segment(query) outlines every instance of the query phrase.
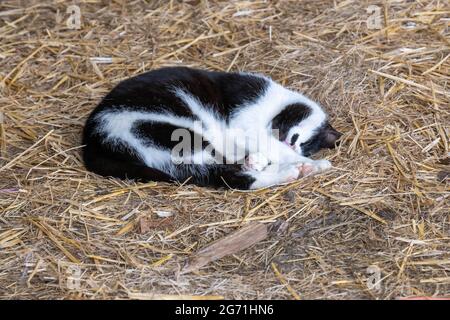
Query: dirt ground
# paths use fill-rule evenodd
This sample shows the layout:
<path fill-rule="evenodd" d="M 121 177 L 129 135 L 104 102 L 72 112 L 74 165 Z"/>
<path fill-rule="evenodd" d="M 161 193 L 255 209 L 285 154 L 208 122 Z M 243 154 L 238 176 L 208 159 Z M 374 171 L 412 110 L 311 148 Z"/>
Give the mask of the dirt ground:
<path fill-rule="evenodd" d="M 295 299 L 395 299 L 406 296 L 450 296 L 449 166 L 450 92 L 449 2 L 439 0 L 403 1 L 316 0 L 312 1 L 100 1 L 5 1 L 0 4 L 0 299 L 150 299 L 154 298 Z M 338 149 L 324 151 L 316 156 L 328 158 L 335 166 L 331 171 L 284 186 L 255 192 L 219 190 L 163 183 L 142 184 L 100 177 L 86 171 L 80 157 L 80 134 L 87 115 L 110 89 L 124 78 L 169 64 L 217 70 L 259 72 L 320 102 L 329 114 L 334 127 L 345 134 Z M 251 223 L 266 223 L 270 230 L 267 238 L 246 249 L 210 263 L 196 272 L 179 274 L 187 259 L 200 249 Z"/>

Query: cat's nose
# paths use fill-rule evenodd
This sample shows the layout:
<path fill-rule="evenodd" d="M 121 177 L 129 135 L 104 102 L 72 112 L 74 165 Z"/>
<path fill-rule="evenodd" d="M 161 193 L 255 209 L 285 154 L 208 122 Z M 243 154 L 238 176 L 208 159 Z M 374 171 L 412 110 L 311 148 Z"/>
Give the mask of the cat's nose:
<path fill-rule="evenodd" d="M 330 125 L 328 125 L 326 129 L 324 131 L 324 140 L 322 144 L 323 147 L 330 148 L 334 148 L 335 145 L 339 143 L 339 140 L 343 134 L 339 132 Z"/>

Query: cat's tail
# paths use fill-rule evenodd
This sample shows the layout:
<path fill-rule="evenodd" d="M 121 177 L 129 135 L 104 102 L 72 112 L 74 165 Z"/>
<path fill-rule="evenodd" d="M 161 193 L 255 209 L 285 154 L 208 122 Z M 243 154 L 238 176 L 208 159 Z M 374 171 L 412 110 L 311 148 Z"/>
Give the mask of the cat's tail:
<path fill-rule="evenodd" d="M 94 146 L 89 144 L 84 147 L 83 154 L 83 158 L 85 166 L 88 170 L 100 175 L 107 177 L 114 177 L 122 179 L 131 179 L 144 182 L 155 181 L 159 181 L 170 182 L 176 179 L 168 174 L 157 169 L 146 166 L 143 162 L 138 159 L 131 159 L 124 154 L 123 155 L 119 154 L 102 150 L 101 146 Z"/>

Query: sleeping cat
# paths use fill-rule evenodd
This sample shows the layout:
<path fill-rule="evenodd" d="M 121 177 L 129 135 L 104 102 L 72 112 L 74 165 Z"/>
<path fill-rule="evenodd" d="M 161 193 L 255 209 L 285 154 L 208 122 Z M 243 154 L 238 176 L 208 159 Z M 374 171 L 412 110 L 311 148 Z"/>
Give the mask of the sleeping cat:
<path fill-rule="evenodd" d="M 341 134 L 330 126 L 325 113 L 319 105 L 299 93 L 287 89 L 267 77 L 258 74 L 213 72 L 183 67 L 168 67 L 151 71 L 126 80 L 118 84 L 100 103 L 89 116 L 83 132 L 83 157 L 87 169 L 104 176 L 109 176 L 147 181 L 187 181 L 201 186 L 226 187 L 241 189 L 258 189 L 289 182 L 303 176 L 328 169 L 332 165 L 326 160 L 313 160 L 308 157 L 322 148 L 333 148 Z"/>

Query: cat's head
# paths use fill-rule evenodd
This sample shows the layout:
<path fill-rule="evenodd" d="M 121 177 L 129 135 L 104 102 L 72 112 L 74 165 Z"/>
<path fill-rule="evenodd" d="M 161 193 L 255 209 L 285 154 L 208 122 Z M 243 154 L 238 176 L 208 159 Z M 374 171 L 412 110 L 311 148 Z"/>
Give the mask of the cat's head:
<path fill-rule="evenodd" d="M 314 130 L 313 134 L 305 140 L 305 138 L 302 139 L 302 128 L 298 126 L 292 127 L 287 135 L 285 142 L 293 148 L 299 154 L 307 157 L 317 152 L 323 148 L 334 148 L 342 134 L 336 130 L 326 121 L 323 125 Z"/>

